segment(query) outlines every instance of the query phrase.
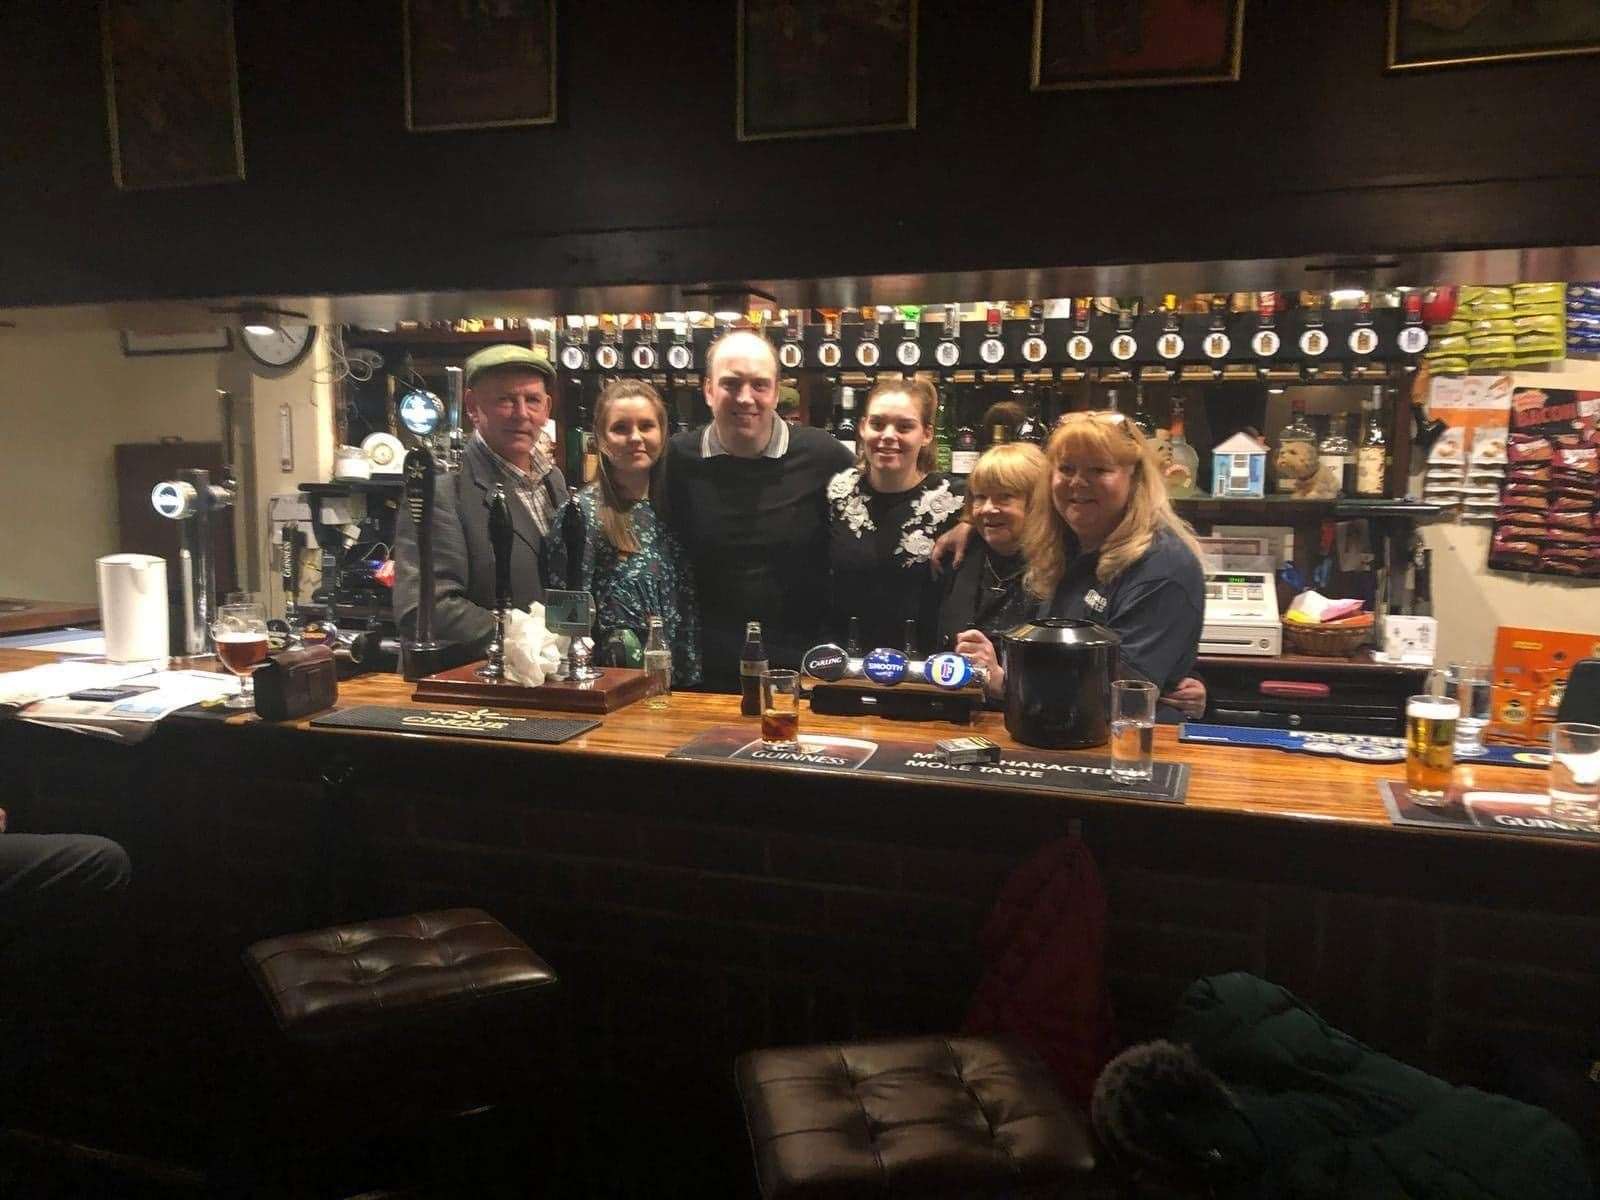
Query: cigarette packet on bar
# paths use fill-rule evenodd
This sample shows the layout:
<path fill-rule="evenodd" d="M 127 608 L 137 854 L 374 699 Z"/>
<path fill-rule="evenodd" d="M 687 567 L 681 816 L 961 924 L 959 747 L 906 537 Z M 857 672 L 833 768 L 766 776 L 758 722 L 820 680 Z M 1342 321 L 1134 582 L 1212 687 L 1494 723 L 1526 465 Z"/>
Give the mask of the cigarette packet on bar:
<path fill-rule="evenodd" d="M 969 735 L 937 741 L 936 748 L 940 751 L 945 763 L 952 766 L 982 763 L 996 763 L 1000 760 L 1001 749 L 997 742 L 981 735 Z"/>

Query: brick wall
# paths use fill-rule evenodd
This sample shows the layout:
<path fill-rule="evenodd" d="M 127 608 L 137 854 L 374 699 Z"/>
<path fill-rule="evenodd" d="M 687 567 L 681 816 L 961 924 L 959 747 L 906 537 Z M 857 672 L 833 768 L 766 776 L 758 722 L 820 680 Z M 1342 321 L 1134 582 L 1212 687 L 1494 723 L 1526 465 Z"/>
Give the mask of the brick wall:
<path fill-rule="evenodd" d="M 647 1085 L 667 1077 L 718 1104 L 730 1100 L 729 1073 L 737 1052 L 767 1045 L 957 1028 L 980 970 L 974 937 L 1007 873 L 1079 815 L 1101 865 L 1109 900 L 1108 970 L 1121 1031 L 1131 1041 L 1163 1033 L 1181 989 L 1201 974 L 1242 968 L 1285 985 L 1353 1035 L 1449 1079 L 1530 1093 L 1530 1062 L 1571 1063 L 1570 1084 L 1600 1011 L 1600 921 L 1570 881 L 1589 861 L 1534 842 L 1479 848 L 1423 835 L 1247 821 L 1151 805 L 1077 812 L 1062 802 L 999 793 L 982 801 L 934 790 L 782 776 L 752 786 L 747 775 L 628 763 L 539 760 L 501 750 L 311 738 L 275 731 L 193 730 L 176 754 L 166 732 L 133 750 L 10 728 L 0 750 L 27 748 L 25 769 L 9 771 L 15 827 L 71 825 L 121 835 L 133 851 L 142 909 L 188 957 L 191 980 L 236 970 L 238 948 L 257 937 L 341 919 L 466 904 L 489 909 L 533 944 L 562 975 L 548 1015 L 552 1066 L 606 1072 Z M 1547 1101 L 1594 1128 L 1580 1089 L 1564 1100 L 1555 1082 Z"/>

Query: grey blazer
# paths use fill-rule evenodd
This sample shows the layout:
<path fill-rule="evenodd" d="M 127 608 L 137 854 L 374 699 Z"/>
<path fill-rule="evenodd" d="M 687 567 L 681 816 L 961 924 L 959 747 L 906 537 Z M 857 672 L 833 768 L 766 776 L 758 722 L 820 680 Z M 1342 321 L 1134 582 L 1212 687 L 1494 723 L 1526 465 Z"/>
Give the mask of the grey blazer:
<path fill-rule="evenodd" d="M 433 532 L 435 568 L 435 638 L 485 647 L 493 633 L 494 561 L 488 534 L 488 491 L 501 477 L 486 448 L 474 437 L 464 450 L 462 470 L 456 475 L 441 474 L 436 481 Z M 522 608 L 544 599 L 544 563 L 551 548 L 560 547 L 559 511 L 569 497 L 560 469 L 552 469 L 545 481 L 558 516 L 549 535 L 541 538 L 524 503 L 512 496 L 509 504 L 514 530 L 511 577 L 513 605 Z M 419 586 L 418 548 L 408 508 L 402 502 L 396 521 L 394 556 L 396 563 L 394 607 L 396 623 L 404 636 L 414 635 Z"/>

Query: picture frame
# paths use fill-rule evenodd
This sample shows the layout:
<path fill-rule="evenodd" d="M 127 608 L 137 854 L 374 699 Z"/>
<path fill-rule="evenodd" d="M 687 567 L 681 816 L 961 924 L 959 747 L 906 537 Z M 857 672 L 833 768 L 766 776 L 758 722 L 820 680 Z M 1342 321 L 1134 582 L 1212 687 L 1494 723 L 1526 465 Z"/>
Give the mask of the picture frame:
<path fill-rule="evenodd" d="M 1548 0 L 1537 6 L 1514 6 L 1505 0 L 1456 0 L 1451 4 L 1436 0 L 1389 0 L 1385 69 L 1389 72 L 1600 53 L 1600 6 L 1589 0 Z"/>
<path fill-rule="evenodd" d="M 917 118 L 918 0 L 883 0 L 871 5 L 854 0 L 738 0 L 736 45 L 737 71 L 736 136 L 740 142 L 916 129 Z"/>
<path fill-rule="evenodd" d="M 130 357 L 229 352 L 233 347 L 232 331 L 227 326 L 209 330 L 162 333 L 148 333 L 124 330 L 119 334 L 123 356 Z"/>
<path fill-rule="evenodd" d="M 119 190 L 138 190 L 244 181 L 245 169 L 232 0 L 100 0 L 102 58 L 113 181 Z"/>
<path fill-rule="evenodd" d="M 1097 0 L 1034 0 L 1030 77 L 1031 91 L 1074 90 L 1237 82 L 1240 78 L 1245 0 L 1143 0 L 1135 5 Z M 1126 23 L 1129 14 L 1137 19 L 1137 26 Z"/>
<path fill-rule="evenodd" d="M 460 4 L 459 0 L 402 0 L 405 128 L 410 132 L 452 131 L 546 125 L 557 121 L 557 47 L 556 0 L 506 0 L 497 6 Z"/>

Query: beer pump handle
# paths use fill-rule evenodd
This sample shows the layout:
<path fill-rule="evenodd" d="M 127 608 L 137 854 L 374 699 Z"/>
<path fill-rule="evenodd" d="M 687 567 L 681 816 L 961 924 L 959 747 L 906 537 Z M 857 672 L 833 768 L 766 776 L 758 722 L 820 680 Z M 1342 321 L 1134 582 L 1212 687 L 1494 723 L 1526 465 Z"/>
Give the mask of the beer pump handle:
<path fill-rule="evenodd" d="M 577 500 L 577 494 L 574 488 L 569 500 L 562 510 L 562 540 L 566 561 L 566 587 L 577 590 L 582 588 L 582 573 L 583 555 L 587 533 L 583 516 Z"/>
<path fill-rule="evenodd" d="M 285 602 L 285 616 L 293 633 L 298 620 L 297 602 L 298 586 L 298 563 L 300 544 L 300 534 L 298 522 L 288 521 L 283 526 L 282 539 L 279 545 L 279 570 Z"/>
<path fill-rule="evenodd" d="M 496 483 L 490 491 L 488 522 L 488 532 L 494 559 L 495 601 L 497 610 L 511 607 L 511 562 L 513 531 L 511 516 L 504 485 Z"/>
<path fill-rule="evenodd" d="M 408 514 L 414 527 L 418 551 L 418 598 L 416 624 L 416 643 L 425 646 L 433 645 L 435 582 L 433 546 L 433 512 L 437 466 L 433 455 L 426 447 L 418 447 L 408 452 L 403 464 L 404 496 Z"/>

